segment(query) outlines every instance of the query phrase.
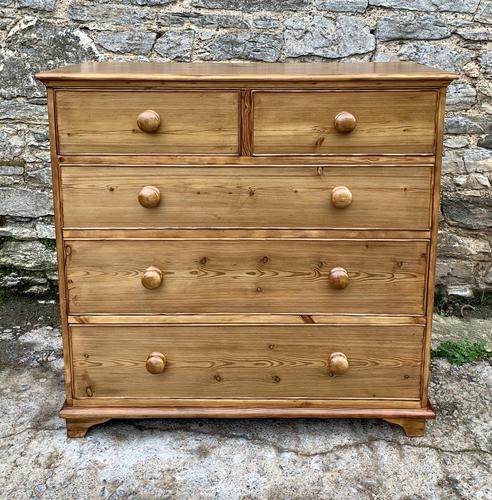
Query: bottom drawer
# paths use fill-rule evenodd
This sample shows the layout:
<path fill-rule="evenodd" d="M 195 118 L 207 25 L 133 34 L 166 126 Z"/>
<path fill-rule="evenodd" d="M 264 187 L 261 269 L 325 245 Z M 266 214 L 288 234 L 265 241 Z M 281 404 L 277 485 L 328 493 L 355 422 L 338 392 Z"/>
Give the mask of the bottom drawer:
<path fill-rule="evenodd" d="M 359 399 L 376 398 L 419 399 L 423 330 L 422 326 L 326 325 L 307 324 L 303 325 L 252 326 L 240 325 L 200 326 L 75 326 L 71 328 L 74 397 L 78 399 L 117 398 L 305 398 L 328 399 L 348 398 Z"/>

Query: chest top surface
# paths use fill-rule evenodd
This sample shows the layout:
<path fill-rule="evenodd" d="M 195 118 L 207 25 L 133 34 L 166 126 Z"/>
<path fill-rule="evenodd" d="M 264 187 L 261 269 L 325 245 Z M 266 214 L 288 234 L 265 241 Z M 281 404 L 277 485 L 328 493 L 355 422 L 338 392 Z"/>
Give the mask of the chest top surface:
<path fill-rule="evenodd" d="M 365 62 L 343 63 L 336 62 L 308 63 L 183 63 L 161 62 L 86 62 L 38 73 L 35 77 L 50 86 L 65 81 L 182 81 L 218 81 L 222 82 L 255 81 L 301 82 L 308 81 L 371 81 L 375 80 L 394 81 L 411 81 L 448 82 L 456 78 L 455 74 L 411 62 L 392 61 L 394 62 Z"/>

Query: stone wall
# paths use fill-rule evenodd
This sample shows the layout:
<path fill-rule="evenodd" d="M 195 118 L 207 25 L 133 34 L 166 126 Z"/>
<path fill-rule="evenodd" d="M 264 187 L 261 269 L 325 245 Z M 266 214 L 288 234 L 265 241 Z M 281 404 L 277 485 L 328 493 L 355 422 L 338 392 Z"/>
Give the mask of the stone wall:
<path fill-rule="evenodd" d="M 492 206 L 491 182 L 492 178 L 492 0 L 100 0 L 0 0 L 0 238 L 0 287 L 7 291 L 41 294 L 53 289 L 56 280 L 46 105 L 44 88 L 32 78 L 35 71 L 87 60 L 264 61 L 361 60 L 370 61 L 411 60 L 458 72 L 461 79 L 450 87 L 447 110 L 441 234 L 437 282 L 451 293 L 468 295 L 472 290 L 492 288 L 491 246 Z"/>

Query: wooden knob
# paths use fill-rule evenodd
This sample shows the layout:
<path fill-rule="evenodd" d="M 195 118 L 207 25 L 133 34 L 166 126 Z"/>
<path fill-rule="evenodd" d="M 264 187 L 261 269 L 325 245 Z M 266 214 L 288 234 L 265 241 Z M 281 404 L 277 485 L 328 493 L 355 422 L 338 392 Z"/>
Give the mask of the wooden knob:
<path fill-rule="evenodd" d="M 350 281 L 349 275 L 346 270 L 340 267 L 336 267 L 331 269 L 329 275 L 329 281 L 331 286 L 336 289 L 343 289 L 347 287 Z"/>
<path fill-rule="evenodd" d="M 338 186 L 333 189 L 331 195 L 331 200 L 333 205 L 337 208 L 344 208 L 350 205 L 352 201 L 352 194 L 350 190 L 345 186 Z"/>
<path fill-rule="evenodd" d="M 143 286 L 148 289 L 155 289 L 161 286 L 163 279 L 162 271 L 158 268 L 154 266 L 150 266 L 150 267 L 146 269 L 144 273 L 141 281 Z"/>
<path fill-rule="evenodd" d="M 143 131 L 148 133 L 152 133 L 157 131 L 161 123 L 161 119 L 159 115 L 156 111 L 150 110 L 145 110 L 138 115 L 137 120 L 137 124 L 139 128 Z"/>
<path fill-rule="evenodd" d="M 166 359 L 165 355 L 159 352 L 153 352 L 149 354 L 146 363 L 146 368 L 149 373 L 154 374 L 159 374 L 163 372 L 165 368 L 166 363 Z"/>
<path fill-rule="evenodd" d="M 330 374 L 335 375 L 341 375 L 347 372 L 349 368 L 349 363 L 347 357 L 344 353 L 340 352 L 333 352 L 329 358 L 328 363 Z"/>
<path fill-rule="evenodd" d="M 161 197 L 160 191 L 157 187 L 148 185 L 142 188 L 138 195 L 138 200 L 141 205 L 146 208 L 153 208 L 157 207 L 160 203 Z"/>
<path fill-rule="evenodd" d="M 356 127 L 357 122 L 354 115 L 346 111 L 342 111 L 336 115 L 334 122 L 335 129 L 341 133 L 349 133 L 353 131 Z"/>

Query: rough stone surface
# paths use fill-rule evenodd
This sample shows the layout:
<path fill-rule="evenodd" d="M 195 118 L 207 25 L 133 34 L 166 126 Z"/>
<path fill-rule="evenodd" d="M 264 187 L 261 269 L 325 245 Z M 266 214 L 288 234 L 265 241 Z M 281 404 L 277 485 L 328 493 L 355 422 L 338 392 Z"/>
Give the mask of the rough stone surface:
<path fill-rule="evenodd" d="M 486 77 L 492 77 L 492 50 L 488 51 L 486 51 L 481 54 L 480 59 L 482 69 Z"/>
<path fill-rule="evenodd" d="M 482 0 L 481 4 L 475 16 L 475 20 L 481 23 L 492 24 L 492 1 L 488 0 Z"/>
<path fill-rule="evenodd" d="M 263 61 L 267 62 L 345 60 L 379 61 L 410 60 L 459 73 L 459 80 L 449 87 L 446 113 L 445 157 L 441 184 L 444 198 L 441 222 L 442 237 L 452 241 L 455 237 L 489 244 L 492 240 L 489 218 L 492 179 L 490 153 L 492 146 L 492 0 L 158 0 L 0 0 L 0 256 L 2 239 L 27 242 L 48 239 L 52 225 L 50 158 L 45 89 L 33 76 L 38 71 L 88 60 Z M 478 252 L 458 257 L 440 254 L 438 284 L 450 290 L 492 288 L 489 268 Z M 0 278 L 0 288 L 37 291 L 53 284 L 45 271 L 41 278 L 24 269 L 9 269 L 9 279 Z"/>
<path fill-rule="evenodd" d="M 67 12 L 70 19 L 77 21 L 82 25 L 97 28 L 101 26 L 105 26 L 113 28 L 116 26 L 134 26 L 138 27 L 143 23 L 153 20 L 157 16 L 155 12 L 140 8 L 136 6 L 114 3 L 107 3 L 86 1 L 70 4 Z"/>
<path fill-rule="evenodd" d="M 194 36 L 194 32 L 191 30 L 183 31 L 178 32 L 174 31 L 168 31 L 157 40 L 155 44 L 154 49 L 157 53 L 167 59 L 179 61 L 189 61 L 191 58 L 191 54 Z"/>
<path fill-rule="evenodd" d="M 451 35 L 451 31 L 447 25 L 446 22 L 435 16 L 427 15 L 415 16 L 417 15 L 406 15 L 404 16 L 384 16 L 378 21 L 376 32 L 378 39 L 386 41 L 389 40 L 426 40 L 447 38 Z"/>
<path fill-rule="evenodd" d="M 452 23 L 456 28 L 456 33 L 460 36 L 466 40 L 473 41 L 487 41 L 492 40 L 492 31 L 489 26 L 477 25 L 479 24 L 471 22 L 463 21 Z"/>
<path fill-rule="evenodd" d="M 477 145 L 483 148 L 485 148 L 492 149 L 492 134 L 489 134 L 485 136 L 478 140 Z"/>
<path fill-rule="evenodd" d="M 486 262 L 490 260 L 491 252 L 491 247 L 489 242 L 478 238 L 472 238 L 458 235 L 458 234 L 440 231 L 439 237 L 438 252 L 439 256 L 443 257 L 460 258 L 465 259 L 470 255 L 475 257 L 479 260 Z"/>
<path fill-rule="evenodd" d="M 156 34 L 148 32 L 121 31 L 117 33 L 113 33 L 112 31 L 105 31 L 98 33 L 96 39 L 97 43 L 109 51 L 119 53 L 132 53 L 144 55 L 149 54 L 152 48 L 156 38 Z"/>
<path fill-rule="evenodd" d="M 474 150 L 470 150 L 465 152 L 463 156 L 463 161 L 466 172 L 471 173 L 492 173 L 492 152 L 485 149 L 478 149 Z"/>
<path fill-rule="evenodd" d="M 318 9 L 322 11 L 339 12 L 350 12 L 361 13 L 365 12 L 368 6 L 368 0 L 346 0 L 342 1 L 336 0 L 318 0 L 316 4 Z"/>
<path fill-rule="evenodd" d="M 145 5 L 154 6 L 162 6 L 174 3 L 178 0 L 127 0 L 129 3 L 134 4 L 145 6 Z"/>
<path fill-rule="evenodd" d="M 475 89 L 472 85 L 465 83 L 458 82 L 452 84 L 448 87 L 446 104 L 448 111 L 457 111 L 470 109 L 476 103 L 477 97 L 477 93 Z"/>
<path fill-rule="evenodd" d="M 53 11 L 55 6 L 56 0 L 18 0 L 19 7 L 24 8 L 30 8 L 34 10 Z"/>
<path fill-rule="evenodd" d="M 372 51 L 375 47 L 375 40 L 367 25 L 362 21 L 350 16 L 339 16 L 336 21 L 320 16 L 298 16 L 287 19 L 285 26 L 285 57 L 314 56 L 319 56 L 327 58 L 338 58 L 358 54 L 362 54 Z"/>
<path fill-rule="evenodd" d="M 56 255 L 54 250 L 48 247 L 39 241 L 12 241 L 6 240 L 1 247 L 0 262 L 0 266 L 29 270 L 41 271 L 52 270 L 56 268 Z"/>
<path fill-rule="evenodd" d="M 259 16 L 254 18 L 253 21 L 253 26 L 256 28 L 262 28 L 266 29 L 277 28 L 279 25 L 279 21 L 277 18 L 264 15 L 266 16 Z"/>
<path fill-rule="evenodd" d="M 471 13 L 475 12 L 479 4 L 480 0 L 369 0 L 369 4 L 373 6 L 379 6 L 392 8 L 413 10 L 420 11 L 444 11 L 464 13 Z"/>
<path fill-rule="evenodd" d="M 463 148 L 469 145 L 470 143 L 469 139 L 467 137 L 457 136 L 452 136 L 448 137 L 445 137 L 443 142 L 445 148 L 455 149 L 458 148 Z"/>
<path fill-rule="evenodd" d="M 445 126 L 445 132 L 448 134 L 483 134 L 487 131 L 487 127 L 484 123 L 481 117 L 461 116 L 454 116 L 446 119 Z"/>
<path fill-rule="evenodd" d="M 265 62 L 276 62 L 279 58 L 282 44 L 282 40 L 280 36 L 275 34 L 267 34 L 262 32 L 256 33 L 249 32 L 245 33 L 240 32 L 214 36 L 205 38 L 201 40 L 200 55 L 204 60 L 222 61 L 234 59 L 264 61 Z"/>
<path fill-rule="evenodd" d="M 74 63 L 89 59 L 98 59 L 97 52 L 91 39 L 82 31 L 68 27 L 53 26 L 36 18 L 22 17 L 10 31 L 3 42 L 4 48 L 4 56 L 0 73 L 0 96 L 9 99 L 16 97 L 32 97 L 44 95 L 43 85 L 34 81 L 34 74 L 38 71 L 70 63 Z"/>
<path fill-rule="evenodd" d="M 428 43 L 424 44 L 408 43 L 402 47 L 398 54 L 402 60 L 408 60 L 450 71 L 460 72 L 463 67 L 472 60 L 473 53 L 466 49 L 454 50 L 444 45 L 440 45 Z"/>
<path fill-rule="evenodd" d="M 182 12 L 168 12 L 157 15 L 157 22 L 159 26 L 183 26 L 190 23 L 198 27 L 207 28 L 248 28 L 247 22 L 243 19 L 234 15 L 220 14 L 205 14 Z M 174 36 L 179 36 L 179 32 L 174 32 Z M 263 27 L 276 27 L 272 25 L 267 26 L 260 26 Z"/>
<path fill-rule="evenodd" d="M 53 214 L 53 206 L 50 193 L 22 188 L 12 188 L 6 187 L 0 189 L 0 215 L 10 215 L 24 217 L 38 217 Z"/>
<path fill-rule="evenodd" d="M 64 400 L 63 368 L 59 327 L 47 318 L 35 302 L 24 309 L 37 311 L 21 323 L 4 318 L 0 332 L 0 407 L 2 415 L 0 422 L 0 490 L 5 499 L 42 498 L 196 498 L 225 500 L 247 498 L 263 499 L 292 498 L 330 498 L 335 490 L 337 499 L 403 499 L 443 498 L 486 499 L 492 497 L 492 448 L 490 443 L 492 368 L 488 362 L 453 366 L 444 360 L 433 360 L 431 366 L 430 397 L 439 418 L 428 422 L 424 438 L 406 438 L 399 427 L 375 420 L 174 420 L 113 421 L 93 427 L 84 439 L 67 439 L 63 421 L 56 416 Z M 492 321 L 435 317 L 433 346 L 449 339 L 483 338 L 491 345 Z"/>
<path fill-rule="evenodd" d="M 259 10 L 278 11 L 297 11 L 305 9 L 309 6 L 309 0 L 263 0 L 259 2 L 255 0 L 192 0 L 192 5 L 196 7 L 203 7 L 211 9 L 223 9 L 248 12 L 255 12 Z"/>
<path fill-rule="evenodd" d="M 490 189 L 487 189 L 488 193 L 483 196 L 471 196 L 463 197 L 458 199 L 454 197 L 444 197 L 442 203 L 443 214 L 452 222 L 459 224 L 461 227 L 471 229 L 490 229 L 492 226 L 492 197 L 490 194 Z M 480 186 L 491 188 L 489 184 L 488 186 Z"/>

